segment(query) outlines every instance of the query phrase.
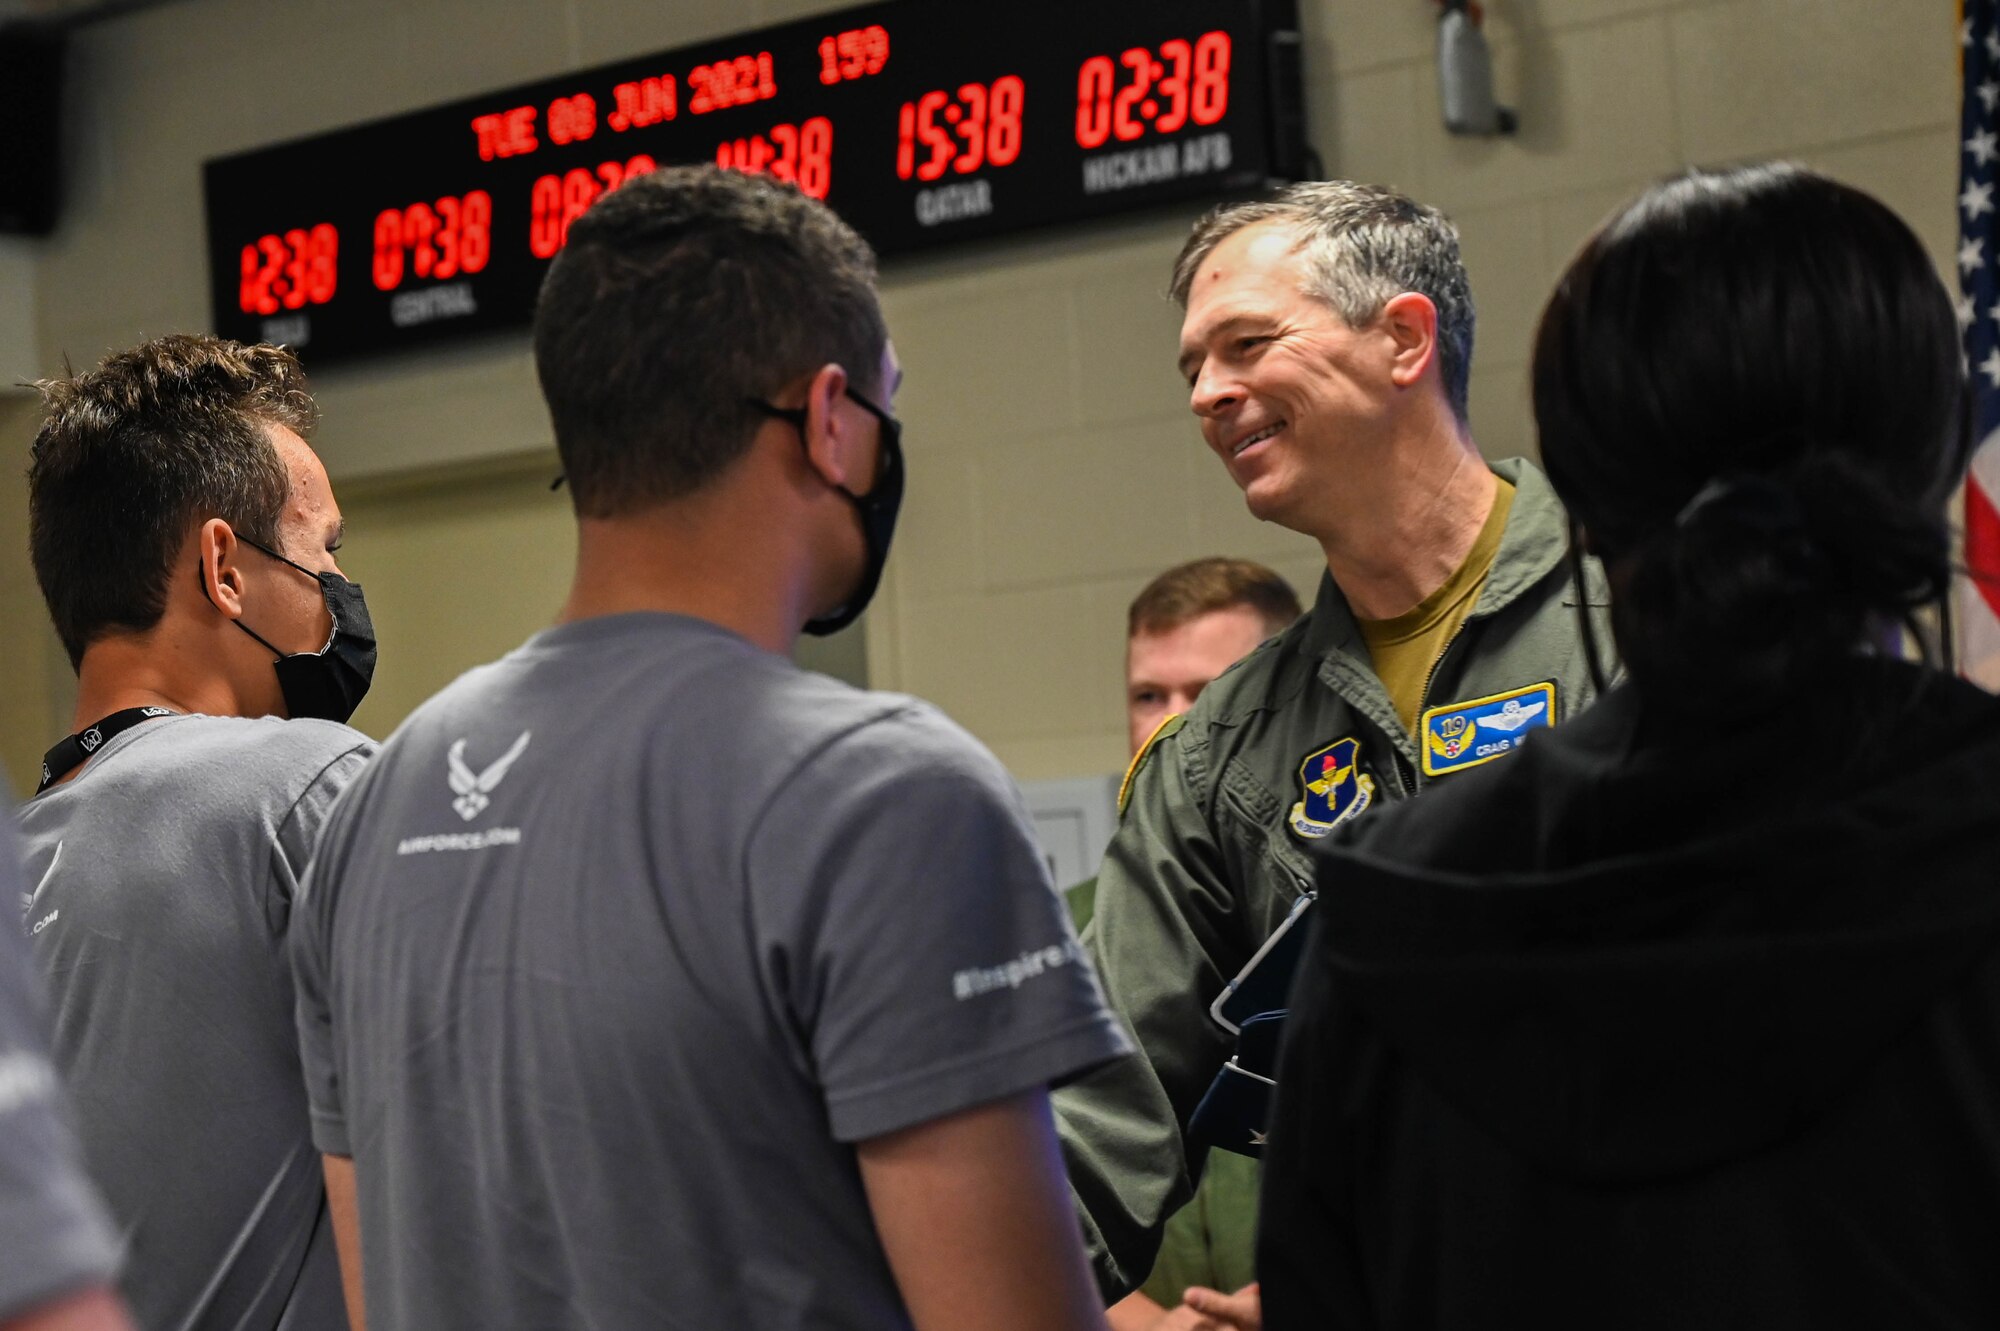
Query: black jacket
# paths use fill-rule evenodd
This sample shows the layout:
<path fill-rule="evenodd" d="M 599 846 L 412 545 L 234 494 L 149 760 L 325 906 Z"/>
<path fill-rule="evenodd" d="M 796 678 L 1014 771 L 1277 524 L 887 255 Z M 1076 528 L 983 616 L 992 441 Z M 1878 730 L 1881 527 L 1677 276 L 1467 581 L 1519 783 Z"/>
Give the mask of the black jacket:
<path fill-rule="evenodd" d="M 1518 753 L 1364 822 L 1354 843 L 1328 846 L 1319 859 L 1320 920 L 1296 989 L 1266 1170 L 1259 1263 L 1271 1331 L 1311 1327 L 1996 1327 L 2000 1314 L 2000 701 L 1961 681 L 1894 662 L 1852 660 L 1762 709 L 1627 685 Z"/>

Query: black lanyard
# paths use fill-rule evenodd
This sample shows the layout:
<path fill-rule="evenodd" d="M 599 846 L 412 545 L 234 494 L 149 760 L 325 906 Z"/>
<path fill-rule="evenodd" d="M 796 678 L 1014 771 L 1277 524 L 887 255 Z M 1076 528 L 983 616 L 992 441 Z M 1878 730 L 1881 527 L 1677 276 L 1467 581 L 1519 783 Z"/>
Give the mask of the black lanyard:
<path fill-rule="evenodd" d="M 58 742 L 44 755 L 41 779 L 36 791 L 37 796 L 84 762 L 113 737 L 148 720 L 180 714 L 171 709 L 157 706 L 145 706 L 121 710 L 103 718 L 91 726 Z"/>

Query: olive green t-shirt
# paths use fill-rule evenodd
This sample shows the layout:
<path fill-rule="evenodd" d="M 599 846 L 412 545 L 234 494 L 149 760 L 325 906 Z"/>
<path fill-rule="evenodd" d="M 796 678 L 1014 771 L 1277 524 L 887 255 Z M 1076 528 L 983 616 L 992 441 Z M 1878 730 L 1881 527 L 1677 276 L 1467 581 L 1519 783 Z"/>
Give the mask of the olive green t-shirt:
<path fill-rule="evenodd" d="M 1489 514 L 1466 558 L 1446 582 L 1411 610 L 1392 618 L 1379 620 L 1356 619 L 1369 653 L 1376 673 L 1406 729 L 1414 734 L 1430 673 L 1463 624 L 1485 582 L 1499 548 L 1515 490 L 1506 480 L 1497 478 L 1496 492 Z"/>

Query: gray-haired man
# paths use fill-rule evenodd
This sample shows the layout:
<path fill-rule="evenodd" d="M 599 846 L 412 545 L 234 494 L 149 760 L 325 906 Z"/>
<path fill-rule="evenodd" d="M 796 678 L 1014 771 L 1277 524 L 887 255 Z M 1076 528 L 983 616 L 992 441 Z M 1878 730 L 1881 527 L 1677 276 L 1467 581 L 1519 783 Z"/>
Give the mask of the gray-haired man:
<path fill-rule="evenodd" d="M 1327 181 L 1291 187 L 1269 201 L 1220 209 L 1200 221 L 1176 263 L 1172 292 L 1185 309 L 1179 360 L 1203 434 L 1257 515 L 1318 540 L 1329 568 L 1312 612 L 1208 688 L 1183 721 L 1168 724 L 1135 762 L 1120 828 L 1100 873 L 1091 948 L 1114 1006 L 1129 1020 L 1146 1057 L 1109 1067 L 1057 1097 L 1061 1126 L 1101 1285 L 1116 1294 L 1146 1277 L 1164 1220 L 1187 1194 L 1207 1147 L 1185 1137 L 1195 1107 L 1231 1053 L 1233 1038 L 1209 1006 L 1292 911 L 1310 878 L 1310 847 L 1380 801 L 1408 798 L 1462 770 L 1499 758 L 1594 697 L 1569 597 L 1565 516 L 1543 476 L 1524 460 L 1486 464 L 1466 422 L 1474 310 L 1453 227 L 1437 212 L 1386 189 Z"/>

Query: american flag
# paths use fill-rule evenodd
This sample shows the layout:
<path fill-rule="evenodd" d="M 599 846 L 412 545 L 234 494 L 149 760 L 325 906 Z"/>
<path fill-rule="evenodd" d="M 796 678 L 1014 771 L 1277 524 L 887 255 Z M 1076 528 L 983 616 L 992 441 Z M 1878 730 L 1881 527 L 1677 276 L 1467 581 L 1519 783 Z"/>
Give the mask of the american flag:
<path fill-rule="evenodd" d="M 1961 243 L 1957 258 L 1960 292 L 1958 313 L 1973 384 L 1976 447 L 1964 495 L 1965 560 L 1971 574 L 1961 593 L 1958 633 L 1964 674 L 1991 688 L 2000 689 L 2000 209 L 1996 209 L 1996 183 L 2000 181 L 2000 0 L 1964 0 L 1960 33 L 1963 69 L 1961 187 L 1958 199 Z"/>

